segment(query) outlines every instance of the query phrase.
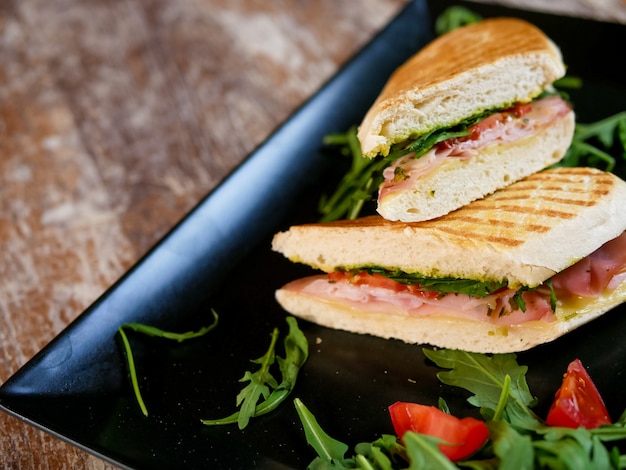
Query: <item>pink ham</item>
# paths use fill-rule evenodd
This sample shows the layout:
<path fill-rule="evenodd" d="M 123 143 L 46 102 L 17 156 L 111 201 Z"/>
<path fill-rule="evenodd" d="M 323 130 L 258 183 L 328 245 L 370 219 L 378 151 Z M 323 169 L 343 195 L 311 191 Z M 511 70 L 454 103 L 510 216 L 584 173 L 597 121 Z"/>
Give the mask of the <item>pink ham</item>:
<path fill-rule="evenodd" d="M 614 277 L 621 274 L 626 264 L 626 232 L 613 240 L 608 242 L 593 253 L 552 278 L 552 283 L 556 291 L 565 291 L 583 297 L 597 297 L 608 287 Z"/>

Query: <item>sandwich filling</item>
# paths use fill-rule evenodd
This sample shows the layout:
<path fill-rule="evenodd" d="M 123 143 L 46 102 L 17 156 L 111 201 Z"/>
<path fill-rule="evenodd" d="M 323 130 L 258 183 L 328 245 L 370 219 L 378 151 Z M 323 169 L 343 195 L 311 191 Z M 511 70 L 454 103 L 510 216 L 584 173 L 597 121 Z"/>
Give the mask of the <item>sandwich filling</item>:
<path fill-rule="evenodd" d="M 446 139 L 414 151 L 410 150 L 413 146 L 409 146 L 409 152 L 394 161 L 383 170 L 383 181 L 380 186 L 378 200 L 380 201 L 390 194 L 405 190 L 415 185 L 416 181 L 440 167 L 443 163 L 452 159 L 467 160 L 479 154 L 480 150 L 491 145 L 514 142 L 534 135 L 571 111 L 571 106 L 558 95 L 550 95 L 525 104 L 518 103 L 510 108 L 489 115 L 461 129 L 441 134 Z"/>
<path fill-rule="evenodd" d="M 359 270 L 346 272 L 338 271 L 325 275 L 312 276 L 289 283 L 283 288 L 341 304 L 359 311 L 372 311 L 403 315 L 426 316 L 436 315 L 488 322 L 498 325 L 514 325 L 532 321 L 552 322 L 556 320 L 555 306 L 583 305 L 613 290 L 626 279 L 626 236 L 625 232 L 536 288 L 517 290 L 504 286 L 485 291 L 482 296 L 456 292 L 439 292 L 419 284 L 394 280 L 378 272 Z"/>

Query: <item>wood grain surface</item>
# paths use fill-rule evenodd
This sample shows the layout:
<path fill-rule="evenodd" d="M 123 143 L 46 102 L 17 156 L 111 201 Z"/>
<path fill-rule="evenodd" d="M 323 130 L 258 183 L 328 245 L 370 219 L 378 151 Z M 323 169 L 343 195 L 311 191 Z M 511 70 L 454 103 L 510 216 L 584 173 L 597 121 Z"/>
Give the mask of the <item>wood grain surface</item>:
<path fill-rule="evenodd" d="M 5 381 L 113 283 L 249 153 L 402 8 L 407 0 L 280 0 L 7 0 L 0 2 L 0 383 Z M 112 469 L 109 464 L 5 414 L 0 414 L 0 469 Z M 591 15 L 602 16 L 616 4 L 606 1 L 592 8 Z M 584 14 L 577 6 L 591 2 L 542 2 L 569 6 L 568 14 Z"/>

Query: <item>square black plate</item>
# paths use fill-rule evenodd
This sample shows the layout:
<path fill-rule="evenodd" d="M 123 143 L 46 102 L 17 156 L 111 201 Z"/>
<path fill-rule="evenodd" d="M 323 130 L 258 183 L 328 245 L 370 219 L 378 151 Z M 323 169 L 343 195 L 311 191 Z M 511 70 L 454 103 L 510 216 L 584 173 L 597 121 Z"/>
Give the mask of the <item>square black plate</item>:
<path fill-rule="evenodd" d="M 291 399 L 271 414 L 256 419 L 242 432 L 235 426 L 205 427 L 199 419 L 228 416 L 235 408 L 234 399 L 242 385 L 237 381 L 250 366 L 249 360 L 263 355 L 268 345 L 270 332 L 275 326 L 286 332 L 285 315 L 273 298 L 275 288 L 311 270 L 291 263 L 269 249 L 272 234 L 292 224 L 317 220 L 316 205 L 320 194 L 332 188 L 340 174 L 321 147 L 322 136 L 357 124 L 392 71 L 433 37 L 431 20 L 452 2 L 413 0 L 383 31 L 281 127 L 118 282 L 0 388 L 1 409 L 119 466 L 130 468 L 303 468 L 315 457 L 305 440 Z M 440 395 L 445 397 L 453 411 L 471 412 L 462 393 L 441 385 L 435 377 L 436 370 L 423 359 L 422 347 L 330 330 L 300 321 L 312 350 L 291 398 L 299 396 L 333 437 L 353 445 L 392 431 L 386 407 L 397 400 L 435 404 Z M 584 78 L 584 88 L 571 94 L 580 122 L 589 122 L 626 109 L 626 87 L 621 74 L 618 48 L 626 34 L 623 26 L 454 1 L 486 16 L 507 15 L 522 17 L 539 26 L 561 46 L 571 74 Z M 520 363 L 529 365 L 529 387 L 539 399 L 538 412 L 546 409 L 569 361 L 579 356 L 588 367 L 615 418 L 626 406 L 622 392 L 626 381 L 626 317 L 621 306 L 596 321 L 556 341 L 517 356 Z M 221 316 L 217 330 L 200 339 L 179 344 L 131 335 L 149 418 L 142 417 L 134 401 L 116 331 L 122 323 L 139 322 L 174 331 L 195 330 L 211 321 L 211 307 Z"/>

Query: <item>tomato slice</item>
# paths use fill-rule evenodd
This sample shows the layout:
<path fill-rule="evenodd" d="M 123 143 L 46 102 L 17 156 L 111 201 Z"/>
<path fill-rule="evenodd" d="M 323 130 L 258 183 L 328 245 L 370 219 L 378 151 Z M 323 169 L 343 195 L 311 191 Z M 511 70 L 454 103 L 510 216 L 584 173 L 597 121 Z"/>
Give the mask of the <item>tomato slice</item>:
<path fill-rule="evenodd" d="M 391 291 L 399 293 L 403 292 L 407 292 L 425 299 L 435 299 L 441 295 L 439 292 L 424 290 L 417 284 L 407 284 L 401 283 L 377 273 L 371 274 L 365 271 L 350 271 L 346 272 L 340 271 L 335 271 L 327 274 L 328 280 L 332 282 L 348 282 L 354 285 L 366 285 L 373 288 L 378 288 L 387 289 Z"/>
<path fill-rule="evenodd" d="M 551 406 L 546 419 L 546 425 L 573 428 L 583 427 L 589 429 L 595 428 L 604 424 L 610 424 L 611 421 L 603 399 L 582 363 L 579 359 L 575 359 L 569 365 L 563 379 L 562 384 L 555 395 L 555 399 Z"/>
<path fill-rule="evenodd" d="M 394 428 L 398 437 L 402 438 L 407 431 L 412 431 L 418 433 L 440 438 L 444 440 L 449 444 L 440 443 L 438 449 L 452 461 L 462 460 L 472 455 L 484 444 L 490 434 L 484 422 L 471 417 L 459 418 L 446 413 L 433 406 L 404 402 L 396 402 L 388 408 Z"/>

